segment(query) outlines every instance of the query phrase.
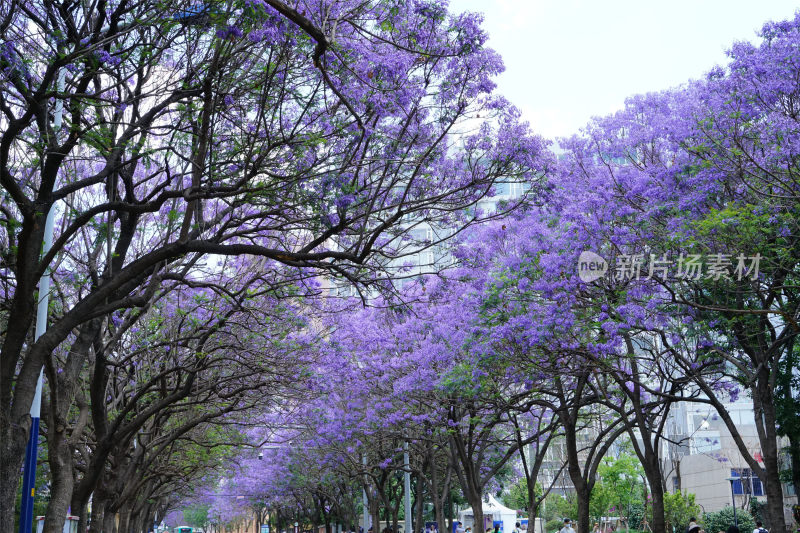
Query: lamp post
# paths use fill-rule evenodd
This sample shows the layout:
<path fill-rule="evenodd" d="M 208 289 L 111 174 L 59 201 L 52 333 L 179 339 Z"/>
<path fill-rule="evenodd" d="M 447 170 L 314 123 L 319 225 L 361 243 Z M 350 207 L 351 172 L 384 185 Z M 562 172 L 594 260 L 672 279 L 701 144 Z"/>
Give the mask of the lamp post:
<path fill-rule="evenodd" d="M 28 533 L 32 528 L 38 446 L 40 415 L 43 384 L 43 367 L 40 371 L 30 411 L 31 423 L 23 471 L 23 486 L 20 508 L 19 533 Z M 50 273 L 48 268 L 40 279 L 34 340 L 38 340 L 46 332 L 50 291 Z M 60 131 L 63 119 L 64 100 L 60 97 L 64 90 L 66 70 L 60 69 L 57 76 L 56 87 L 58 95 L 55 105 L 53 130 L 56 134 Z M 46 255 L 52 246 L 56 207 L 51 206 L 46 217 L 42 252 L 42 256 Z"/>
<path fill-rule="evenodd" d="M 31 423 L 23 467 L 22 492 L 20 505 L 19 526 L 19 533 L 28 533 L 32 529 L 36 471 L 38 455 L 39 432 L 43 378 L 43 367 L 40 371 L 30 411 Z M 34 343 L 46 332 L 47 326 L 51 280 L 49 268 L 47 268 L 39 281 L 39 286 L 34 338 Z M 62 94 L 65 88 L 66 72 L 62 67 L 58 72 L 56 83 L 57 94 L 53 116 L 53 131 L 57 135 L 63 125 L 64 100 Z M 200 3 L 198 7 L 192 8 L 182 16 L 175 15 L 174 19 L 187 25 L 207 23 L 209 15 L 214 14 L 213 10 Z M 46 256 L 52 247 L 56 209 L 52 204 L 46 216 L 41 256 Z M 117 31 L 121 33 L 129 26 L 125 24 L 117 27 Z M 108 33 L 110 26 L 101 27 L 100 33 Z M 109 252 L 108 260 L 110 265 L 111 258 Z M 110 237 L 108 243 L 110 247 Z"/>
<path fill-rule="evenodd" d="M 404 441 L 404 506 L 405 528 L 404 526 L 405 533 L 412 533 L 411 489 L 410 480 L 410 464 L 408 446 L 408 441 Z"/>
<path fill-rule="evenodd" d="M 735 494 L 734 489 L 734 481 L 741 479 L 736 477 L 730 476 L 732 477 L 725 478 L 730 482 L 732 500 L 733 514 L 734 520 L 734 524 L 738 529 L 738 522 L 736 510 Z"/>
<path fill-rule="evenodd" d="M 369 505 L 368 498 L 366 490 L 368 479 L 366 473 L 367 458 L 366 454 L 362 454 L 362 464 L 363 464 L 365 473 L 364 478 L 364 487 L 362 490 L 362 499 L 363 521 L 363 533 L 367 533 L 369 525 L 368 521 L 369 519 Z M 375 529 L 377 530 L 377 526 Z"/>

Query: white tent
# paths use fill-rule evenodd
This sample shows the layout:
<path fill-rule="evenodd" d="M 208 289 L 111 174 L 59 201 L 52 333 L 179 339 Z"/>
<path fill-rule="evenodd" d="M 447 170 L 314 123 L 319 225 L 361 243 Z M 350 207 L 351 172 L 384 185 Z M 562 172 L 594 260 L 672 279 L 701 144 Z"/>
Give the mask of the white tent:
<path fill-rule="evenodd" d="M 516 511 L 500 504 L 492 495 L 488 495 L 488 500 L 484 498 L 482 506 L 485 524 L 485 531 L 490 532 L 493 527 L 493 522 L 502 522 L 501 529 L 504 533 L 512 533 L 517 520 L 516 515 Z M 464 528 L 469 527 L 474 528 L 474 514 L 472 508 L 468 508 L 459 512 L 458 517 Z"/>

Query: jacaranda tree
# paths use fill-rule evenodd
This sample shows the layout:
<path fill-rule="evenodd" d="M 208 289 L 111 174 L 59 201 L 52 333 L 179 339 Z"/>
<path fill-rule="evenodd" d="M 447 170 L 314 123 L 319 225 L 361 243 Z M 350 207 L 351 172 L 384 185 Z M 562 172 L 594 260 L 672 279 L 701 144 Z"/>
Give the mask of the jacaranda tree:
<path fill-rule="evenodd" d="M 475 15 L 451 15 L 440 2 L 306 2 L 211 0 L 204 2 L 167 1 L 25 2 L 14 0 L 1 5 L 0 98 L 0 182 L 2 186 L 2 356 L 0 378 L 2 462 L 0 501 L 0 529 L 10 530 L 17 482 L 29 426 L 28 414 L 40 370 L 76 329 L 87 340 L 100 334 L 103 320 L 117 310 L 146 306 L 164 279 L 189 279 L 199 256 L 248 254 L 263 257 L 267 268 L 291 267 L 289 277 L 336 276 L 367 286 L 380 284 L 379 271 L 404 250 L 400 237 L 415 223 L 459 228 L 475 220 L 479 214 L 465 209 L 487 194 L 498 176 L 531 178 L 540 144 L 519 121 L 517 112 L 502 98 L 491 94 L 493 76 L 503 69 L 499 57 L 484 45 L 486 38 Z M 77 281 L 70 303 L 39 339 L 32 338 L 38 281 L 49 268 L 57 283 L 68 277 Z M 41 253 L 48 213 L 55 217 L 55 234 L 51 250 Z M 71 351 L 70 367 L 83 368 L 92 350 Z M 65 383 L 68 399 L 75 383 Z"/>

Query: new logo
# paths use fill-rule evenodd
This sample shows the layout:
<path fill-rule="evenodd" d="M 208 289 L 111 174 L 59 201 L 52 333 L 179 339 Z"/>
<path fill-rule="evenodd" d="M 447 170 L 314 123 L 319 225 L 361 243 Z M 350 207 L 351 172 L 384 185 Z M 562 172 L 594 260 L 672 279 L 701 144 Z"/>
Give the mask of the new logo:
<path fill-rule="evenodd" d="M 588 283 L 603 277 L 608 271 L 608 263 L 604 258 L 591 251 L 583 251 L 578 258 L 578 276 L 583 282 Z"/>

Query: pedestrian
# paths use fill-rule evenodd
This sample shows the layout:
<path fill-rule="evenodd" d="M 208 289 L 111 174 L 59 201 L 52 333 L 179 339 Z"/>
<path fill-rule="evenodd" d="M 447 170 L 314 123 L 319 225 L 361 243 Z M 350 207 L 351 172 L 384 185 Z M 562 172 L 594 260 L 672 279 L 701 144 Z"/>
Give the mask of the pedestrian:
<path fill-rule="evenodd" d="M 515 525 L 515 529 L 514 527 L 513 533 L 521 533 L 520 529 L 521 525 L 520 522 L 516 522 Z"/>
<path fill-rule="evenodd" d="M 572 522 L 570 518 L 565 518 L 563 524 L 564 524 L 562 528 L 559 533 L 575 533 L 575 531 L 572 526 Z"/>
<path fill-rule="evenodd" d="M 769 531 L 763 527 L 762 522 L 760 521 L 756 521 L 756 526 L 754 530 L 753 529 L 753 533 L 769 533 Z"/>
<path fill-rule="evenodd" d="M 599 523 L 595 522 L 592 532 L 593 533 L 602 533 Z"/>
<path fill-rule="evenodd" d="M 699 533 L 700 527 L 696 522 L 697 519 L 695 517 L 691 517 L 688 525 L 686 529 L 686 533 Z"/>
<path fill-rule="evenodd" d="M 494 533 L 500 533 L 500 524 L 496 524 L 494 527 Z"/>

